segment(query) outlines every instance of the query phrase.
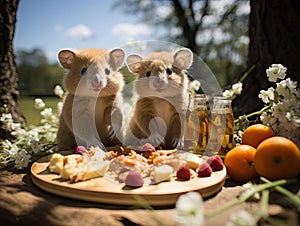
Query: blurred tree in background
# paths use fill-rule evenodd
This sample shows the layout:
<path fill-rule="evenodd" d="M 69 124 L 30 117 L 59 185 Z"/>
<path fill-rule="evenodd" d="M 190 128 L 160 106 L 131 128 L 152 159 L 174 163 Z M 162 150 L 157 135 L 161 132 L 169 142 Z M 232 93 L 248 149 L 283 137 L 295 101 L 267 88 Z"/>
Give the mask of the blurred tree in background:
<path fill-rule="evenodd" d="M 249 36 L 250 40 L 249 49 L 249 55 L 247 63 L 248 67 L 254 66 L 254 68 L 243 82 L 244 86 L 242 94 L 235 99 L 233 103 L 235 113 L 239 115 L 260 109 L 263 105 L 262 101 L 258 98 L 259 91 L 273 85 L 268 82 L 266 75 L 266 69 L 272 64 L 283 64 L 287 69 L 287 76 L 293 80 L 298 82 L 298 88 L 300 84 L 300 13 L 300 1 L 290 0 L 283 1 L 279 0 L 251 0 L 250 3 L 251 8 L 250 13 Z"/>
<path fill-rule="evenodd" d="M 63 77 L 63 72 L 57 63 L 49 63 L 45 54 L 41 49 L 36 48 L 28 51 L 22 50 L 17 51 L 16 55 L 17 71 L 19 75 L 19 88 L 22 95 L 41 96 L 47 96 L 54 95 L 53 90 L 56 84 L 61 84 Z"/>
<path fill-rule="evenodd" d="M 137 15 L 141 21 L 155 28 L 155 33 L 159 35 L 163 39 L 176 43 L 191 49 L 194 53 L 198 55 L 205 61 L 215 74 L 221 86 L 226 86 L 242 74 L 245 69 L 247 59 L 249 39 L 248 36 L 249 1 L 245 0 L 220 1 L 218 0 L 181 0 L 159 1 L 152 0 L 148 1 L 138 0 L 117 0 L 114 6 L 121 8 L 127 13 Z"/>

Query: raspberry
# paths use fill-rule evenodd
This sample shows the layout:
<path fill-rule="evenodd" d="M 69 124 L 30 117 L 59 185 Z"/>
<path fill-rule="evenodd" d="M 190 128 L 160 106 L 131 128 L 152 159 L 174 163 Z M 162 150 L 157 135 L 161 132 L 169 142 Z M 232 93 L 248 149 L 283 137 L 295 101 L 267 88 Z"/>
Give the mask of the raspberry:
<path fill-rule="evenodd" d="M 176 173 L 176 175 L 178 179 L 186 181 L 190 179 L 191 175 L 190 168 L 186 165 L 182 166 L 181 166 Z"/>
<path fill-rule="evenodd" d="M 224 167 L 223 161 L 222 160 L 220 156 L 216 155 L 214 156 L 212 156 L 207 159 L 206 162 L 209 164 L 213 171 L 219 171 L 223 169 Z"/>
<path fill-rule="evenodd" d="M 212 169 L 208 163 L 206 162 L 205 162 L 201 164 L 198 170 L 198 177 L 209 177 L 212 173 Z"/>
<path fill-rule="evenodd" d="M 148 151 L 153 152 L 157 151 L 156 150 L 155 147 L 154 147 L 149 143 L 147 143 L 143 145 L 141 151 L 144 152 Z"/>
<path fill-rule="evenodd" d="M 74 149 L 74 153 L 77 154 L 89 153 L 88 152 L 88 150 L 83 146 L 78 146 Z"/>
<path fill-rule="evenodd" d="M 140 173 L 136 171 L 132 170 L 130 170 L 125 179 L 125 185 L 126 185 L 130 187 L 135 188 L 142 187 L 144 183 L 144 180 Z"/>

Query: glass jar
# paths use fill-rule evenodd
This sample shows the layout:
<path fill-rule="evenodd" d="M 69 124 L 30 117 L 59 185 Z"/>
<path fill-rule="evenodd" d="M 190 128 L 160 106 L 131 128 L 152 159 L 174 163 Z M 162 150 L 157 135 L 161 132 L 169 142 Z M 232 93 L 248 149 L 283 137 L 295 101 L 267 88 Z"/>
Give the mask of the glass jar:
<path fill-rule="evenodd" d="M 213 103 L 213 107 L 210 116 L 210 135 L 209 144 L 207 147 L 205 154 L 209 155 L 213 155 L 217 154 L 223 156 L 225 156 L 227 152 L 233 148 L 234 142 L 234 125 L 233 114 L 231 104 L 231 100 L 224 97 L 214 97 Z"/>
<path fill-rule="evenodd" d="M 193 152 L 193 153 L 202 155 L 204 153 L 206 146 L 208 142 L 209 134 L 209 119 L 207 107 L 207 100 L 205 94 L 198 94 L 194 96 L 190 96 L 188 108 L 186 116 L 186 120 L 185 141 L 185 150 Z"/>
<path fill-rule="evenodd" d="M 184 142 L 184 150 L 187 151 L 193 151 L 196 145 L 196 141 L 195 140 L 197 135 L 196 128 L 195 130 L 197 122 L 196 121 L 196 115 L 194 109 L 194 96 L 190 95 L 189 98 L 188 107 L 186 113 L 185 123 Z"/>
<path fill-rule="evenodd" d="M 198 126 L 197 130 L 198 138 L 197 144 L 194 150 L 194 153 L 197 154 L 203 155 L 204 152 L 208 143 L 209 135 L 209 116 L 207 106 L 207 99 L 205 95 L 203 94 L 198 94 L 195 96 L 194 105 L 194 110 L 196 111 L 198 122 Z"/>

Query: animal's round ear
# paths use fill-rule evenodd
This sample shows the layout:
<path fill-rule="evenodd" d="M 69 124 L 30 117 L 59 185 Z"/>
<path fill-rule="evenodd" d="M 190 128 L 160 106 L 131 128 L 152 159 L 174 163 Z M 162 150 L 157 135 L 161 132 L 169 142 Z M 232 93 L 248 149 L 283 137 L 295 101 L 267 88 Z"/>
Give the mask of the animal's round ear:
<path fill-rule="evenodd" d="M 63 49 L 58 52 L 58 60 L 61 66 L 66 69 L 70 69 L 72 67 L 73 59 L 74 61 L 75 52 L 69 49 Z"/>
<path fill-rule="evenodd" d="M 174 57 L 174 66 L 183 70 L 187 69 L 191 66 L 193 59 L 193 55 L 192 51 L 186 48 L 182 48 L 175 52 Z"/>
<path fill-rule="evenodd" d="M 125 56 L 125 51 L 123 49 L 117 48 L 112 50 L 111 50 L 109 54 L 109 63 L 113 70 L 116 70 L 120 68 L 123 64 Z"/>
<path fill-rule="evenodd" d="M 128 68 L 130 72 L 134 73 L 138 73 L 141 65 L 141 63 L 143 59 L 140 55 L 134 54 L 127 56 L 127 58 L 126 63 Z"/>

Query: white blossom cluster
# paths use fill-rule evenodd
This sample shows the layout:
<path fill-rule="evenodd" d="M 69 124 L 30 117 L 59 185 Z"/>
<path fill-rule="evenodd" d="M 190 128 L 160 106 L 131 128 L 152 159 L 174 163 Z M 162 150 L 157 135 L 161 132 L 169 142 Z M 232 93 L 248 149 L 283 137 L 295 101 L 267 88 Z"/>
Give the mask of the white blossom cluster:
<path fill-rule="evenodd" d="M 192 80 L 194 81 L 189 82 L 188 89 L 188 93 L 192 94 L 193 96 L 197 90 L 198 91 L 201 85 L 200 81 L 196 80 Z"/>
<path fill-rule="evenodd" d="M 57 108 L 57 112 L 53 112 L 53 108 L 47 108 L 45 102 L 40 98 L 35 99 L 34 107 L 39 110 L 40 110 L 41 118 L 39 125 L 35 126 L 29 126 L 23 125 L 14 122 L 11 113 L 3 113 L 0 117 L 1 122 L 2 126 L 5 130 L 9 131 L 13 138 L 13 140 L 0 140 L 0 169 L 5 167 L 9 164 L 13 164 L 15 168 L 20 169 L 27 167 L 33 156 L 39 156 L 40 154 L 47 153 L 52 150 L 55 145 L 55 141 L 57 129 L 58 129 L 59 117 L 63 103 L 62 104 L 62 100 L 64 96 L 64 92 L 60 86 L 56 86 L 54 90 L 55 94 L 61 98 L 58 104 Z"/>
<path fill-rule="evenodd" d="M 300 91 L 297 87 L 297 82 L 293 82 L 290 78 L 283 80 L 286 76 L 287 68 L 280 64 L 272 64 L 270 68 L 266 70 L 269 81 L 274 82 L 281 79 L 282 81 L 276 83 L 276 88 L 271 87 L 266 90 L 261 90 L 259 96 L 266 106 L 266 110 L 262 112 L 260 118 L 263 124 L 270 126 L 275 132 L 278 135 L 286 137 L 292 140 L 299 146 L 300 144 Z"/>
<path fill-rule="evenodd" d="M 176 210 L 174 214 L 174 219 L 177 223 L 177 225 L 182 226 L 199 226 L 204 225 L 204 208 L 202 196 L 197 192 L 188 192 L 188 193 L 181 195 L 178 199 L 176 203 Z"/>
<path fill-rule="evenodd" d="M 226 90 L 223 92 L 223 96 L 228 98 L 230 99 L 234 99 L 236 96 L 241 94 L 243 87 L 243 86 L 242 82 L 238 82 L 234 84 L 233 84 L 231 88 L 231 89 Z"/>

